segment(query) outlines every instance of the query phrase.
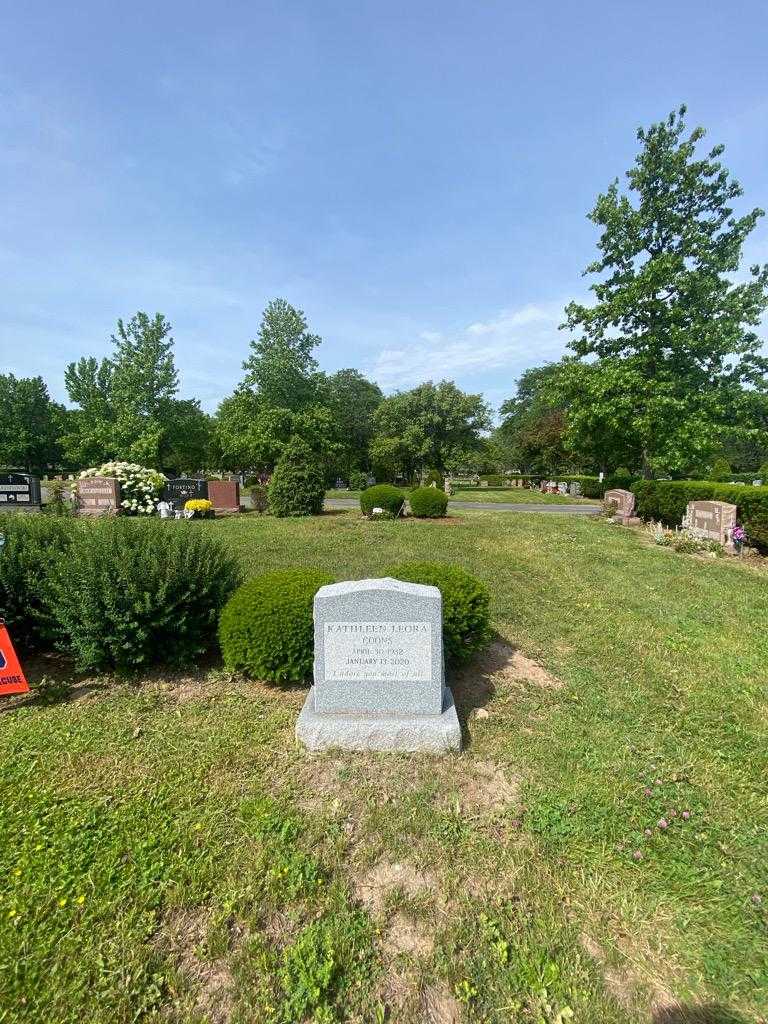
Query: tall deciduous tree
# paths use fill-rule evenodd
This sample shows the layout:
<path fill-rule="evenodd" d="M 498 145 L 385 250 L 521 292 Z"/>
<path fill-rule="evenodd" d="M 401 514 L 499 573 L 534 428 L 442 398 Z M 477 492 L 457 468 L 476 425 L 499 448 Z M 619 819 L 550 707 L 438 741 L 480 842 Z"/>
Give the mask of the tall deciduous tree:
<path fill-rule="evenodd" d="M 320 337 L 309 332 L 307 322 L 303 312 L 294 308 L 285 299 L 274 299 L 265 308 L 257 339 L 250 342 L 252 353 L 242 365 L 247 372 L 242 386 L 254 390 L 266 407 L 296 410 L 304 408 L 315 400 L 317 383 L 316 378 L 317 364 L 311 352 L 321 343 Z"/>
<path fill-rule="evenodd" d="M 79 408 L 69 412 L 63 443 L 68 459 L 75 465 L 90 465 L 108 459 L 122 459 L 173 471 L 202 468 L 207 460 L 211 431 L 210 421 L 197 401 L 177 399 L 178 377 L 174 362 L 170 323 L 159 313 L 152 317 L 139 311 L 127 322 L 118 319 L 117 333 L 111 337 L 114 353 L 100 362 L 93 357 L 83 358 L 67 367 L 65 381 L 70 398 Z"/>
<path fill-rule="evenodd" d="M 41 377 L 27 378 L 17 378 L 12 374 L 0 375 L 0 466 L 18 468 L 37 473 L 58 465 L 61 455 L 58 438 L 64 415 L 64 408 L 51 400 L 46 385 Z"/>
<path fill-rule="evenodd" d="M 340 448 L 337 464 L 339 471 L 347 477 L 356 470 L 368 468 L 369 446 L 373 436 L 375 412 L 383 400 L 381 389 L 355 369 L 342 369 L 326 378 L 323 386 L 324 398 L 323 403 L 331 412 Z"/>
<path fill-rule="evenodd" d="M 637 468 L 646 473 L 683 470 L 720 446 L 724 429 L 748 431 L 754 426 L 742 419 L 744 387 L 765 390 L 768 363 L 759 353 L 761 343 L 754 331 L 768 303 L 768 266 L 751 266 L 747 280 L 735 283 L 744 243 L 763 211 L 756 209 L 737 218 L 731 205 L 743 192 L 719 161 L 723 146 L 716 146 L 705 156 L 697 156 L 697 146 L 705 134 L 701 127 L 686 134 L 684 106 L 663 121 L 637 133 L 642 148 L 627 175 L 630 195 L 620 194 L 618 179 L 598 199 L 589 218 L 603 230 L 598 243 L 600 255 L 585 272 L 608 275 L 590 287 L 598 300 L 593 307 L 574 302 L 566 308 L 566 327 L 581 334 L 570 346 L 579 358 L 597 357 L 598 363 L 588 372 L 573 368 L 568 380 L 570 442 L 578 449 L 592 430 L 624 422 L 635 438 Z"/>
<path fill-rule="evenodd" d="M 562 371 L 562 363 L 552 363 L 526 370 L 518 381 L 515 395 L 503 403 L 500 409 L 502 420 L 494 435 L 495 441 L 506 454 L 506 461 L 513 467 L 532 473 L 553 473 L 571 468 L 573 457 L 565 442 L 567 415 L 565 403 L 552 387 L 552 383 Z"/>
<path fill-rule="evenodd" d="M 452 381 L 441 381 L 437 385 L 429 381 L 409 391 L 397 393 L 385 399 L 374 413 L 374 437 L 371 443 L 371 457 L 376 465 L 394 468 L 406 476 L 431 467 L 443 469 L 460 454 L 463 459 L 468 451 L 479 451 L 482 445 L 482 432 L 491 428 L 491 411 L 480 395 L 463 393 Z"/>

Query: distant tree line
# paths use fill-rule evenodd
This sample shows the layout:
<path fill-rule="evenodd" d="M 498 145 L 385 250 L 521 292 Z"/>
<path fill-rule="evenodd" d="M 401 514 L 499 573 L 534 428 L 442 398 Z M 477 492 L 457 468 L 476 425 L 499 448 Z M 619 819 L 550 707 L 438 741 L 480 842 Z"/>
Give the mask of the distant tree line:
<path fill-rule="evenodd" d="M 410 479 L 434 470 L 541 473 L 614 471 L 618 466 L 643 476 L 706 474 L 714 465 L 751 470 L 768 461 L 768 363 L 756 330 L 768 305 L 768 264 L 740 271 L 744 243 L 764 211 L 735 216 L 731 205 L 743 192 L 720 162 L 721 145 L 700 156 L 701 127 L 687 134 L 684 106 L 663 121 L 638 132 L 639 152 L 628 174 L 628 194 L 621 193 L 617 179 L 599 196 L 589 217 L 601 230 L 598 258 L 584 272 L 601 278 L 591 285 L 595 304 L 569 303 L 563 325 L 573 336 L 562 361 L 528 369 L 500 410 L 500 423 L 494 428 L 492 411 L 480 395 L 464 393 L 451 381 L 429 382 L 387 397 L 356 369 L 320 372 L 314 353 L 322 340 L 310 331 L 304 314 L 281 298 L 269 302 L 243 367 L 243 379 L 210 417 L 195 399 L 179 399 L 170 323 L 160 314 L 136 313 L 128 322 L 118 320 L 112 354 L 101 361 L 85 356 L 66 367 L 65 382 L 72 408 L 53 402 L 42 379 L 0 375 L 0 463 L 36 471 L 76 469 L 118 457 L 173 473 L 215 469 L 268 473 L 289 444 L 301 440 L 329 481 L 371 471 L 378 479 Z"/>

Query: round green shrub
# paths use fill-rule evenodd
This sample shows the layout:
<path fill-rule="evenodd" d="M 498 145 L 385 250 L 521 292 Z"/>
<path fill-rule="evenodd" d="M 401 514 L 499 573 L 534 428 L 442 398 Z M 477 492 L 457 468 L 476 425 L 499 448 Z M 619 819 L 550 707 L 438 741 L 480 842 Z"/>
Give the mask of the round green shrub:
<path fill-rule="evenodd" d="M 3 541 L 0 551 L 0 618 L 4 618 L 15 646 L 28 650 L 52 645 L 54 626 L 47 599 L 51 575 L 57 562 L 66 556 L 78 525 L 71 517 L 11 513 L 0 517 L 0 535 Z"/>
<path fill-rule="evenodd" d="M 492 636 L 489 609 L 489 592 L 484 584 L 459 566 L 440 563 L 405 563 L 390 568 L 386 575 L 403 581 L 436 586 L 441 592 L 443 604 L 443 641 L 446 660 L 456 662 L 464 661 L 489 644 Z"/>
<path fill-rule="evenodd" d="M 441 490 L 431 487 L 419 487 L 409 493 L 409 502 L 412 514 L 419 518 L 437 518 L 445 516 L 448 504 L 448 496 Z"/>
<path fill-rule="evenodd" d="M 220 610 L 241 579 L 236 557 L 200 524 L 190 521 L 107 518 L 78 524 L 66 560 L 60 559 L 50 580 L 50 611 L 55 621 L 59 645 L 71 653 L 80 669 L 131 671 L 159 662 L 184 667 L 214 644 Z"/>
<path fill-rule="evenodd" d="M 387 484 L 379 484 L 368 488 L 361 493 L 360 502 L 362 513 L 369 516 L 374 508 L 379 507 L 396 517 L 401 511 L 405 501 L 405 494 L 401 489 Z"/>
<path fill-rule="evenodd" d="M 225 665 L 232 670 L 241 671 L 254 678 L 277 682 L 304 681 L 312 676 L 314 650 L 313 601 L 319 587 L 335 582 L 332 576 L 318 569 L 288 569 L 268 572 L 245 583 L 233 594 L 222 612 L 219 627 L 219 640 Z"/>
<path fill-rule="evenodd" d="M 277 463 L 268 487 L 269 510 L 277 517 L 304 516 L 319 514 L 322 510 L 325 491 L 325 480 L 316 455 L 305 441 L 295 436 L 288 444 Z"/>

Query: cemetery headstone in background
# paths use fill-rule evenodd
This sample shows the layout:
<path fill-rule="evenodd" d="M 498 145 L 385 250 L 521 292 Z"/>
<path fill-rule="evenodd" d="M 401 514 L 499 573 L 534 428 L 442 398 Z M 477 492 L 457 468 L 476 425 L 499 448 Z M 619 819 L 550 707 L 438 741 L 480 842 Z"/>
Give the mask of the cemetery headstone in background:
<path fill-rule="evenodd" d="M 703 539 L 713 540 L 725 546 L 727 550 L 734 551 L 731 535 L 733 529 L 736 525 L 737 506 L 729 503 L 713 501 L 693 501 L 688 503 L 683 525 L 693 534 Z"/>
<path fill-rule="evenodd" d="M 613 503 L 616 507 L 616 514 L 614 517 L 614 522 L 620 522 L 625 525 L 639 522 L 638 518 L 634 516 L 635 504 L 635 496 L 633 492 L 623 489 L 618 488 L 605 491 L 604 500 L 607 503 Z"/>
<path fill-rule="evenodd" d="M 26 510 L 35 511 L 41 508 L 41 489 L 39 479 L 29 474 L 18 472 L 8 472 L 0 474 L 0 511 L 17 510 Z"/>
<path fill-rule="evenodd" d="M 114 515 L 119 511 L 121 498 L 121 489 L 119 481 L 115 478 L 99 477 L 89 477 L 77 481 L 77 510 L 80 515 Z"/>
<path fill-rule="evenodd" d="M 580 497 L 582 493 L 581 484 L 578 482 L 574 481 L 569 484 L 569 492 L 570 496 L 575 497 Z"/>
<path fill-rule="evenodd" d="M 240 505 L 239 483 L 234 480 L 210 480 L 207 482 L 208 488 L 208 498 L 212 503 L 215 511 L 222 511 L 235 512 L 239 511 Z"/>
<path fill-rule="evenodd" d="M 296 725 L 296 737 L 310 749 L 391 750 L 440 752 L 461 749 L 461 732 L 451 692 L 445 684 L 442 643 L 442 598 L 438 588 L 386 578 L 342 583 L 321 587 L 314 600 L 315 659 L 314 682 Z"/>
<path fill-rule="evenodd" d="M 168 480 L 162 492 L 162 500 L 170 503 L 181 510 L 187 500 L 195 500 L 208 499 L 208 481 L 203 479 L 180 477 Z"/>

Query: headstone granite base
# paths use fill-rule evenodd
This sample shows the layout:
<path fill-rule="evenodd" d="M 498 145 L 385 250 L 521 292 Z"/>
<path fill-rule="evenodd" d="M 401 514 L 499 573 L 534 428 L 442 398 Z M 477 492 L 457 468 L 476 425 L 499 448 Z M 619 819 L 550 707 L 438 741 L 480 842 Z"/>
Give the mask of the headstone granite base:
<path fill-rule="evenodd" d="M 296 723 L 296 736 L 309 750 L 316 751 L 334 748 L 356 751 L 387 751 L 444 753 L 461 750 L 461 731 L 451 691 L 446 688 L 445 706 L 441 714 L 428 716 L 318 713 L 314 705 L 314 687 L 312 687 Z"/>

